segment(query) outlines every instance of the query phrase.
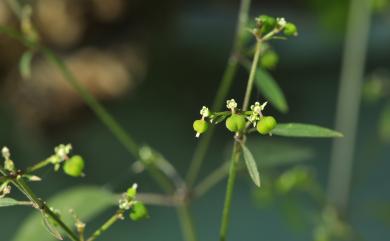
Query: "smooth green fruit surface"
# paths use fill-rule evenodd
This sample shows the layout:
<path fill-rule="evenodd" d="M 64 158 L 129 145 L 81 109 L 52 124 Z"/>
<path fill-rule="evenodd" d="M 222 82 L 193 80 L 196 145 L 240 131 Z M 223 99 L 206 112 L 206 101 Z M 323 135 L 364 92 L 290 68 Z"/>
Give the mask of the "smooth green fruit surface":
<path fill-rule="evenodd" d="M 236 114 L 232 114 L 229 118 L 226 119 L 226 123 L 225 123 L 228 130 L 232 132 L 237 132 L 241 131 L 245 128 L 246 122 L 245 118 L 241 115 Z"/>
<path fill-rule="evenodd" d="M 264 135 L 269 133 L 276 127 L 277 123 L 274 117 L 270 116 L 265 116 L 264 118 L 263 116 L 257 124 L 257 130 L 259 133 Z"/>
<path fill-rule="evenodd" d="M 197 133 L 201 134 L 207 131 L 209 126 L 207 122 L 204 120 L 195 120 L 193 124 L 193 128 Z"/>
<path fill-rule="evenodd" d="M 78 177 L 82 175 L 83 173 L 84 165 L 84 161 L 82 157 L 78 155 L 76 155 L 65 161 L 63 168 L 64 172 L 69 175 L 74 177 Z"/>
<path fill-rule="evenodd" d="M 264 15 L 260 15 L 262 16 L 259 16 L 258 20 L 261 24 L 261 32 L 264 34 L 269 32 L 276 26 L 276 22 L 277 23 L 275 18 L 270 16 Z"/>
<path fill-rule="evenodd" d="M 134 221 L 142 220 L 143 219 L 148 217 L 148 212 L 146 208 L 143 203 L 138 202 L 133 205 L 132 210 L 129 216 Z"/>
<path fill-rule="evenodd" d="M 284 34 L 287 36 L 296 36 L 298 34 L 296 25 L 292 23 L 287 23 L 284 28 Z"/>

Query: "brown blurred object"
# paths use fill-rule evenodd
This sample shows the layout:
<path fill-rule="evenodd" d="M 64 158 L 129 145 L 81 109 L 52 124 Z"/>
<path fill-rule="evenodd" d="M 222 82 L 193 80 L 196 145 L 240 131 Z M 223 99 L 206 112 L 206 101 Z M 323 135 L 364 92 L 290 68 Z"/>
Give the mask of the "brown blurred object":
<path fill-rule="evenodd" d="M 32 126 L 38 126 L 53 125 L 73 119 L 72 114 L 83 107 L 85 105 L 82 99 L 62 76 L 57 67 L 47 61 L 39 56 L 37 56 L 32 63 L 31 74 L 31 78 L 27 80 L 20 79 L 19 74 L 15 73 L 9 76 L 6 89 L 9 94 L 7 98 L 14 106 L 23 123 Z M 84 48 L 68 56 L 64 57 L 65 62 L 76 77 L 95 97 L 101 100 L 108 100 L 122 96 L 127 93 L 135 87 L 136 83 L 144 73 L 144 63 L 142 55 L 127 47 L 128 48 L 121 48 L 120 54 L 116 54 L 115 51 L 109 50 L 105 51 L 94 48 Z"/>
<path fill-rule="evenodd" d="M 92 8 L 94 13 L 97 18 L 103 22 L 110 22 L 119 18 L 123 15 L 127 6 L 127 1 L 121 0 L 90 0 L 92 4 Z"/>
<path fill-rule="evenodd" d="M 86 28 L 86 20 L 84 14 L 84 7 L 85 1 L 79 0 L 37 0 L 34 6 L 34 14 L 37 26 L 44 39 L 50 43 L 63 48 L 70 47 L 80 42 L 83 36 L 83 34 Z"/>

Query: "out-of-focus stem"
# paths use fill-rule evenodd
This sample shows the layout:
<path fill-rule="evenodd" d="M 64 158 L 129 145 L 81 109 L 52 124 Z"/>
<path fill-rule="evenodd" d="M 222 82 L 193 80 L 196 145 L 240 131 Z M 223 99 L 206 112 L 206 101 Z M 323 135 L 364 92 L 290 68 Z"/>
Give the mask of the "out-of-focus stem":
<path fill-rule="evenodd" d="M 227 95 L 237 71 L 239 65 L 238 61 L 238 57 L 240 54 L 244 44 L 244 40 L 243 37 L 245 33 L 247 24 L 251 0 L 241 0 L 240 8 L 236 30 L 233 47 L 224 73 L 217 92 L 212 108 L 213 111 L 217 111 L 221 110 Z M 208 132 L 204 135 L 198 144 L 195 150 L 187 175 L 187 184 L 190 188 L 194 183 L 199 173 L 202 164 L 211 141 L 214 131 L 214 127 L 211 127 Z"/>
<path fill-rule="evenodd" d="M 359 111 L 361 96 L 361 87 L 363 79 L 365 62 L 370 25 L 371 11 L 371 0 L 351 0 L 350 5 L 344 49 L 342 68 L 338 98 L 335 128 L 343 133 L 345 137 L 341 139 L 334 140 L 332 152 L 328 188 L 328 201 L 336 206 L 341 212 L 346 211 L 349 197 L 353 166 L 355 139 L 356 139 L 357 127 L 359 116 Z"/>

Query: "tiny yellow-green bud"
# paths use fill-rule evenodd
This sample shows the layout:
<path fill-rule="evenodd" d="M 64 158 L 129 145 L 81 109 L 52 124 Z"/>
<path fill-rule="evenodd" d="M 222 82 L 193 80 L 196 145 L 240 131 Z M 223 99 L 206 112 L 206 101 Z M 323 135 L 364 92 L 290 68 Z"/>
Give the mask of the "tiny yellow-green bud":
<path fill-rule="evenodd" d="M 74 155 L 76 156 L 73 156 L 69 159 L 65 161 L 63 168 L 64 172 L 69 175 L 74 177 L 78 177 L 83 175 L 84 163 L 84 161 L 82 157 L 78 155 Z"/>
<path fill-rule="evenodd" d="M 269 133 L 276 127 L 277 123 L 274 117 L 270 116 L 265 116 L 260 119 L 260 120 L 257 124 L 257 130 L 259 133 L 264 135 Z"/>
<path fill-rule="evenodd" d="M 246 122 L 244 116 L 237 114 L 233 114 L 228 118 L 227 118 L 225 123 L 228 130 L 232 132 L 237 132 L 241 131 L 245 128 Z"/>

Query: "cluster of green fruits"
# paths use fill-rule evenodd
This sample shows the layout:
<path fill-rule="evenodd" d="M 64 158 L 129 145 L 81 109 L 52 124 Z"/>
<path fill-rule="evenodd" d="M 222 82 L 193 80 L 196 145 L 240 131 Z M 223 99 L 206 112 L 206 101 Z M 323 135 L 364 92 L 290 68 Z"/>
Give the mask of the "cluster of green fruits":
<path fill-rule="evenodd" d="M 237 108 L 237 104 L 234 99 L 232 99 L 227 101 L 227 108 L 231 111 L 217 112 L 212 113 L 207 107 L 203 106 L 200 112 L 202 117 L 199 120 L 195 120 L 193 124 L 193 128 L 196 133 L 196 138 L 207 131 L 209 127 L 209 122 L 213 124 L 217 124 L 221 122 L 226 119 L 225 124 L 226 128 L 230 131 L 236 133 L 242 133 L 249 127 L 253 125 L 259 133 L 263 135 L 270 134 L 272 130 L 276 127 L 277 123 L 274 117 L 270 116 L 264 116 L 262 113 L 267 103 L 268 102 L 263 103 L 262 105 L 258 102 L 251 106 L 251 111 L 241 111 Z"/>
<path fill-rule="evenodd" d="M 283 34 L 287 37 L 296 36 L 298 35 L 298 31 L 296 25 L 290 22 L 288 22 L 283 18 L 277 18 L 266 15 L 260 15 L 259 17 L 255 18 L 256 28 L 256 30 L 258 30 L 262 36 L 266 35 L 272 32 L 277 33 L 283 31 Z"/>

